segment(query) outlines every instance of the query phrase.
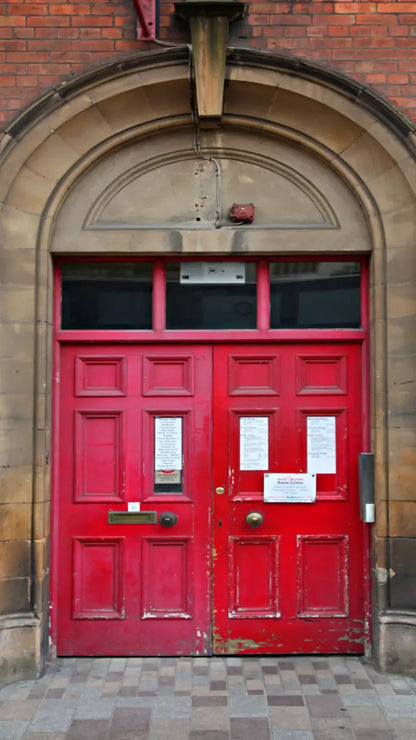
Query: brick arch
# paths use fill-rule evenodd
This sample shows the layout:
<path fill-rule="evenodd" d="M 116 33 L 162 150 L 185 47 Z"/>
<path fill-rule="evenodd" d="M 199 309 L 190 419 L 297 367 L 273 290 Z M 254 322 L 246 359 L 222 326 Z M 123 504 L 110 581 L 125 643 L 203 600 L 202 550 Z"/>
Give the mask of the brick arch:
<path fill-rule="evenodd" d="M 46 606 L 40 585 L 47 576 L 45 545 L 48 537 L 49 469 L 46 456 L 50 447 L 51 329 L 52 285 L 50 251 L 56 247 L 53 238 L 66 197 L 75 190 L 82 177 L 99 162 L 133 141 L 140 141 L 145 149 L 152 136 L 164 131 L 171 134 L 191 125 L 187 51 L 178 49 L 130 58 L 125 64 L 116 63 L 84 75 L 55 90 L 16 119 L 3 136 L 0 169 L 1 224 L 4 248 L 4 269 L 9 281 L 9 292 L 3 291 L 5 352 L 15 354 L 23 368 L 24 381 L 17 398 L 11 386 L 4 413 L 12 428 L 10 474 L 5 486 L 19 485 L 22 538 L 33 536 L 28 578 L 32 582 L 31 596 L 25 624 L 12 624 L 7 628 L 17 636 L 11 643 L 15 652 L 23 628 L 34 636 L 31 645 L 38 666 L 41 662 L 40 636 L 47 629 Z M 386 665 L 400 652 L 392 635 L 400 623 L 402 644 L 416 627 L 416 618 L 408 614 L 399 620 L 389 617 L 388 552 L 386 545 L 389 535 L 407 537 L 409 517 L 416 513 L 408 491 L 404 493 L 404 507 L 388 499 L 400 476 L 410 476 L 409 464 L 402 454 L 403 446 L 411 451 L 414 442 L 400 421 L 407 405 L 406 381 L 414 375 L 410 357 L 416 350 L 409 335 L 409 308 L 416 281 L 414 239 L 416 232 L 414 134 L 411 126 L 384 101 L 359 92 L 357 84 L 299 61 L 292 69 L 284 59 L 248 50 L 229 54 L 224 105 L 223 129 L 249 132 L 287 142 L 314 156 L 346 185 L 363 213 L 369 238 L 360 244 L 360 251 L 371 253 L 372 384 L 372 441 L 377 461 L 378 518 L 375 533 L 377 609 L 381 615 L 378 623 L 384 647 L 379 659 Z M 11 516 L 14 504 L 10 493 Z"/>

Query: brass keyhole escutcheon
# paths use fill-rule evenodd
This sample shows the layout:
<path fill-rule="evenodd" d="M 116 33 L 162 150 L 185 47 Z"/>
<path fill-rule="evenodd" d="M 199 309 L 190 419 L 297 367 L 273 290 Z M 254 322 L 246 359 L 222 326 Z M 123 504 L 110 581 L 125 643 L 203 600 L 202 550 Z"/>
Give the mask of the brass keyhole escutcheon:
<path fill-rule="evenodd" d="M 263 522 L 264 517 L 263 516 L 260 512 L 251 512 L 246 515 L 246 523 L 250 526 L 254 528 L 260 526 Z"/>
<path fill-rule="evenodd" d="M 216 493 L 220 495 L 223 494 L 224 494 L 225 490 L 223 486 L 222 488 L 221 486 L 216 488 Z"/>

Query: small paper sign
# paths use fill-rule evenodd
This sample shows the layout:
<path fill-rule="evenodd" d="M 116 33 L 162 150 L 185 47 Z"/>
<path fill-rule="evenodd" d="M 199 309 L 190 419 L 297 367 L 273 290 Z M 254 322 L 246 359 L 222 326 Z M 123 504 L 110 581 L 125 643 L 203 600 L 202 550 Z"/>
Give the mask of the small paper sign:
<path fill-rule="evenodd" d="M 182 470 L 182 417 L 155 417 L 155 471 L 178 471 Z"/>
<path fill-rule="evenodd" d="M 140 502 L 128 502 L 128 511 L 131 512 L 136 512 L 140 511 Z"/>
<path fill-rule="evenodd" d="M 307 467 L 308 473 L 323 474 L 336 474 L 336 421 L 335 416 L 307 416 Z"/>
<path fill-rule="evenodd" d="M 289 503 L 313 503 L 316 499 L 316 474 L 272 473 L 266 473 L 264 476 L 264 502 Z"/>
<path fill-rule="evenodd" d="M 154 479 L 154 483 L 158 485 L 173 484 L 181 484 L 181 470 L 155 470 Z"/>
<path fill-rule="evenodd" d="M 269 438 L 269 418 L 264 416 L 260 417 L 248 416 L 250 417 L 240 417 L 240 470 L 244 471 L 253 470 L 267 470 L 269 466 L 268 458 Z"/>

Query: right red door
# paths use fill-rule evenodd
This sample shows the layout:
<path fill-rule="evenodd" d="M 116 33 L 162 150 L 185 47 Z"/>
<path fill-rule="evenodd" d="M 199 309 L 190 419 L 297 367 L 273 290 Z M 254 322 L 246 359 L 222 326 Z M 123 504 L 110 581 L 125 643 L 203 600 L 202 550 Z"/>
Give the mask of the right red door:
<path fill-rule="evenodd" d="M 306 344 L 216 346 L 214 353 L 214 653 L 362 653 L 364 648 L 364 575 L 363 528 L 359 518 L 358 477 L 358 455 L 362 448 L 361 346 L 353 343 L 335 344 Z M 311 473 L 316 487 L 316 500 L 312 502 L 265 503 L 263 492 L 264 473 L 299 474 Z"/>

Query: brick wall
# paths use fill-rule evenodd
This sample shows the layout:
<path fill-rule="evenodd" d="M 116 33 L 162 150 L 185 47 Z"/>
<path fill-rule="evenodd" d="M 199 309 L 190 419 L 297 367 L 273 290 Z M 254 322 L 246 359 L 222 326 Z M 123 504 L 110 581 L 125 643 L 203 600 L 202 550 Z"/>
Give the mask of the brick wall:
<path fill-rule="evenodd" d="M 290 54 L 319 63 L 345 73 L 355 79 L 371 86 L 416 122 L 416 2 L 405 1 L 351 2 L 274 2 L 270 0 L 254 1 L 247 3 L 248 11 L 246 18 L 232 25 L 230 44 Z M 108 0 L 98 3 L 81 0 L 69 2 L 54 2 L 14 0 L 0 5 L 0 125 L 11 119 L 13 115 L 42 93 L 67 77 L 99 63 L 134 51 L 152 48 L 153 44 L 136 41 L 136 23 L 132 0 Z M 189 40 L 187 24 L 174 16 L 173 3 L 160 0 L 160 38 L 177 42 Z"/>

